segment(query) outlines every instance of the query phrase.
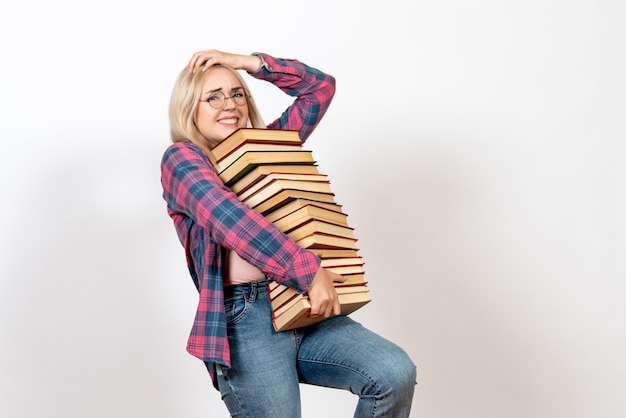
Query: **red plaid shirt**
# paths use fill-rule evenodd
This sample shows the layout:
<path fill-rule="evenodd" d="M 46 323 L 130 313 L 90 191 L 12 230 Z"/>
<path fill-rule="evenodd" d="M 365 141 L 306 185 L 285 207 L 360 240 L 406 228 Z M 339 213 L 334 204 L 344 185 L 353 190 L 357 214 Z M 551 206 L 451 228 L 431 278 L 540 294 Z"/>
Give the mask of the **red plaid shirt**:
<path fill-rule="evenodd" d="M 185 249 L 188 267 L 193 281 L 199 292 L 199 300 L 195 318 L 187 346 L 189 353 L 207 362 L 214 383 L 213 363 L 230 366 L 230 354 L 226 331 L 226 321 L 223 297 L 222 269 L 226 249 L 231 249 L 244 259 L 277 281 L 295 287 L 302 292 L 306 291 L 319 267 L 319 258 L 296 244 L 262 216 L 241 203 L 218 177 L 203 152 L 189 141 L 172 144 L 165 152 L 161 164 L 163 195 L 180 240 Z M 298 131 L 302 140 L 306 140 L 318 124 L 331 102 L 335 89 L 335 82 L 333 77 L 297 61 L 275 58 L 265 54 L 258 54 L 265 62 L 253 77 L 271 82 L 288 94 L 296 97 L 294 103 L 268 127 Z"/>

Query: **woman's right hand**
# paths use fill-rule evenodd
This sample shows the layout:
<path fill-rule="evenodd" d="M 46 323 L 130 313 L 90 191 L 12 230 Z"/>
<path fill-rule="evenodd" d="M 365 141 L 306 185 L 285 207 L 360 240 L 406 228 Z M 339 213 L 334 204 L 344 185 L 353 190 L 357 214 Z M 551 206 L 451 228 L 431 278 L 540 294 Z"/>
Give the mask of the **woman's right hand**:
<path fill-rule="evenodd" d="M 307 292 L 311 306 L 311 311 L 309 317 L 314 318 L 323 317 L 328 318 L 333 314 L 338 316 L 341 312 L 340 305 L 337 293 L 333 283 L 336 282 L 344 282 L 346 278 L 338 274 L 329 271 L 321 267 L 320 266 Z"/>
<path fill-rule="evenodd" d="M 188 69 L 195 73 L 198 70 L 204 71 L 210 67 L 210 66 L 218 64 L 228 66 L 237 70 L 244 70 L 250 73 L 254 73 L 258 71 L 263 63 L 259 56 L 228 53 L 212 49 L 211 50 L 199 51 L 193 54 L 188 64 Z"/>

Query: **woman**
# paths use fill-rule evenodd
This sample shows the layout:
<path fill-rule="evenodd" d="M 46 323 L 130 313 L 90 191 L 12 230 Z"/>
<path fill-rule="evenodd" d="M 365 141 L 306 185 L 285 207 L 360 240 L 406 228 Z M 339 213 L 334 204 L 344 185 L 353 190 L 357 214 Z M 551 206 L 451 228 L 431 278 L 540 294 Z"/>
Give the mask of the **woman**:
<path fill-rule="evenodd" d="M 339 303 L 333 282 L 342 282 L 344 278 L 321 267 L 319 258 L 296 244 L 262 216 L 244 205 L 219 179 L 205 155 L 210 149 L 237 129 L 246 127 L 265 128 L 264 124 L 247 86 L 238 69 L 256 78 L 268 81 L 296 99 L 284 113 L 267 128 L 297 130 L 303 142 L 310 136 L 329 106 L 335 91 L 334 78 L 298 61 L 276 58 L 264 53 L 245 55 L 210 50 L 195 53 L 175 84 L 170 101 L 170 120 L 172 144 L 165 152 L 162 161 L 162 182 L 167 208 L 185 250 L 190 273 L 199 293 L 199 303 L 186 350 L 203 360 L 231 415 L 250 417 L 300 417 L 299 383 L 303 383 L 350 390 L 359 396 L 355 417 L 409 417 L 415 382 L 415 366 L 403 350 L 347 317 L 339 315 Z M 309 294 L 312 316 L 329 318 L 313 326 L 280 332 L 274 331 L 271 321 L 271 308 L 267 292 L 268 277 Z"/>

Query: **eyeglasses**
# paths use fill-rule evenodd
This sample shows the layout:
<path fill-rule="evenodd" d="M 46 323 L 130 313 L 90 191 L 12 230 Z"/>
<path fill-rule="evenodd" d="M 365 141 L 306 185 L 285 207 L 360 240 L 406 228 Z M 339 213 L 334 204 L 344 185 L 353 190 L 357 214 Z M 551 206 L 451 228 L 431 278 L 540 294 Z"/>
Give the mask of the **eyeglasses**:
<path fill-rule="evenodd" d="M 207 102 L 211 107 L 215 109 L 219 109 L 224 107 L 228 99 L 233 99 L 234 103 L 238 106 L 244 106 L 247 102 L 247 92 L 243 89 L 236 91 L 231 97 L 226 97 L 223 92 L 219 91 L 212 92 L 208 98 L 204 100 L 198 100 L 202 102 Z"/>

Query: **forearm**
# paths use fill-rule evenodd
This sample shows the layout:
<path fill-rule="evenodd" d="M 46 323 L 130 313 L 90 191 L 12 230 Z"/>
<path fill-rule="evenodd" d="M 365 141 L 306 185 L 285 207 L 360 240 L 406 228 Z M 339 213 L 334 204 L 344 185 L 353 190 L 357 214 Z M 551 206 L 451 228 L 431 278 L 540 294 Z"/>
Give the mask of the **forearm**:
<path fill-rule="evenodd" d="M 319 267 L 320 259 L 309 252 L 303 249 L 262 216 L 240 202 L 230 189 L 226 188 L 193 145 L 178 144 L 167 151 L 162 162 L 162 181 L 165 199 L 171 212 L 184 214 L 205 230 L 217 244 L 236 252 L 241 257 L 278 281 L 296 287 L 301 291 L 307 290 Z"/>
<path fill-rule="evenodd" d="M 251 74 L 255 78 L 271 82 L 287 94 L 297 98 L 291 106 L 277 119 L 268 125 L 268 128 L 294 130 L 299 131 L 301 140 L 305 141 L 319 123 L 330 105 L 335 92 L 335 80 L 332 76 L 298 61 L 278 58 L 262 53 L 254 53 L 263 59 L 263 64 L 258 72 Z"/>

